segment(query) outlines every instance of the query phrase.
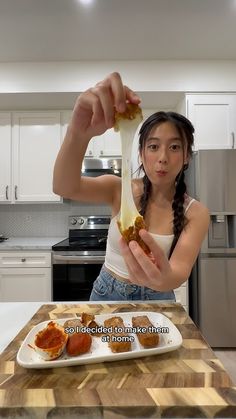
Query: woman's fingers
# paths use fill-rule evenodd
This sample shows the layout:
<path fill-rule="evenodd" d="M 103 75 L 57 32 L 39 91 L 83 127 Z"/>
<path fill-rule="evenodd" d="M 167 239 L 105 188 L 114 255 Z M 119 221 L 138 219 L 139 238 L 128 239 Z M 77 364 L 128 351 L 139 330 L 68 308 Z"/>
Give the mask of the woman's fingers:
<path fill-rule="evenodd" d="M 131 241 L 128 246 L 123 237 L 120 242 L 122 254 L 126 263 L 129 273 L 131 281 L 137 284 L 149 286 L 153 285 L 157 285 L 157 282 L 160 271 L 150 258 L 145 254 L 137 242 Z"/>
<path fill-rule="evenodd" d="M 116 72 L 113 72 L 108 78 L 110 82 L 111 91 L 114 99 L 114 105 L 116 110 L 121 113 L 125 111 L 126 107 L 126 95 L 125 90 L 120 74 Z"/>
<path fill-rule="evenodd" d="M 94 109 L 96 106 L 95 102 L 97 102 L 97 98 L 89 91 L 91 90 L 87 90 L 87 91 L 83 93 L 78 97 L 73 110 L 72 119 L 72 124 L 79 125 L 80 129 L 83 131 L 85 131 L 90 127 L 91 123 L 93 117 Z"/>
<path fill-rule="evenodd" d="M 114 119 L 115 109 L 119 112 L 124 112 L 126 108 L 126 92 L 120 75 L 116 71 L 107 77 L 101 82 L 97 83 L 95 87 L 91 89 L 94 94 L 98 97 L 101 102 L 103 109 L 106 122 L 110 127 L 113 122 L 114 125 Z"/>
<path fill-rule="evenodd" d="M 156 264 L 159 268 L 161 270 L 165 269 L 168 265 L 168 260 L 162 249 L 160 247 L 156 242 L 154 239 L 146 230 L 143 229 L 139 231 L 139 234 L 142 239 L 147 245 L 151 251 L 154 258 Z"/>
<path fill-rule="evenodd" d="M 97 105 L 99 105 L 99 108 L 100 112 L 96 114 L 96 110 L 98 110 L 99 109 L 94 106 L 93 110 L 94 114 L 93 119 L 93 124 L 98 123 L 102 120 L 98 118 L 101 117 L 106 120 L 105 121 L 107 128 L 111 128 L 114 124 L 114 109 L 113 100 L 110 92 L 109 89 L 101 84 L 100 86 L 97 86 L 91 89 L 92 94 L 96 97 Z M 95 101 L 94 104 L 96 104 Z"/>
<path fill-rule="evenodd" d="M 95 87 L 90 90 L 99 98 L 103 110 L 104 116 L 107 126 L 111 128 L 114 124 L 114 120 L 115 110 L 121 113 L 125 111 L 127 101 L 138 104 L 140 103 L 140 99 L 136 93 L 126 86 L 124 86 L 120 75 L 116 72 L 114 72 L 101 82 L 97 83 Z"/>
<path fill-rule="evenodd" d="M 124 258 L 129 274 L 130 280 L 135 283 L 137 284 L 142 283 L 145 279 L 145 275 L 137 261 L 135 257 L 132 253 L 128 245 L 124 239 L 125 238 L 121 238 L 119 242 L 122 254 Z"/>
<path fill-rule="evenodd" d="M 91 123 L 92 127 L 95 127 L 101 123 L 102 120 L 103 122 L 105 118 L 104 116 L 104 112 L 100 102 L 96 97 L 96 100 L 93 101 L 92 108 L 92 116 Z"/>
<path fill-rule="evenodd" d="M 127 102 L 138 103 L 140 102 L 140 98 L 130 89 L 126 86 L 124 86 L 121 77 L 118 73 L 114 72 L 102 81 L 96 84 L 96 86 L 89 89 L 80 95 L 77 100 L 75 105 L 72 119 L 75 126 L 79 128 L 82 133 L 89 136 L 99 135 L 108 129 L 114 127 L 115 110 L 121 112 L 125 111 Z"/>
<path fill-rule="evenodd" d="M 137 94 L 128 87 L 124 85 L 121 77 L 119 73 L 115 72 L 111 74 L 103 81 L 97 85 L 101 85 L 103 84 L 106 86 L 110 87 L 114 100 L 114 105 L 116 110 L 121 113 L 125 111 L 127 101 L 130 102 L 138 104 L 141 100 Z"/>
<path fill-rule="evenodd" d="M 149 283 L 151 286 L 151 283 L 158 281 L 158 277 L 160 274 L 161 270 L 157 264 L 152 262 L 154 261 L 153 260 L 147 256 L 137 242 L 133 241 L 129 242 L 129 247 L 132 253 L 136 260 L 137 264 L 137 275 L 141 268 L 144 273 L 146 278 L 148 278 Z"/>
<path fill-rule="evenodd" d="M 139 104 L 141 101 L 140 97 L 133 91 L 129 88 L 126 86 L 124 86 L 125 90 L 126 99 L 130 102 L 135 104 Z"/>

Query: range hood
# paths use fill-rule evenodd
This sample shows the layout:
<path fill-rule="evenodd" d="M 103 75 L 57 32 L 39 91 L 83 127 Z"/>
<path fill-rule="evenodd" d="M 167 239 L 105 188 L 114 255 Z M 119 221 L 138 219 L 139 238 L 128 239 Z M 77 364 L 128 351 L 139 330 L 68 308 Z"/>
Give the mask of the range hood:
<path fill-rule="evenodd" d="M 122 159 L 120 158 L 84 158 L 82 165 L 82 174 L 83 176 L 94 177 L 106 174 L 113 174 L 119 176 L 121 176 Z"/>

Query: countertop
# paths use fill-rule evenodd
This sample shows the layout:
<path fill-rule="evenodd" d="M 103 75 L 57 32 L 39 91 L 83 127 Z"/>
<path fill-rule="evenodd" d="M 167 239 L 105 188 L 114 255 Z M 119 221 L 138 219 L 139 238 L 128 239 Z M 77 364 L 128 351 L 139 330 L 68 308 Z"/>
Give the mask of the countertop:
<path fill-rule="evenodd" d="M 0 302 L 0 328 L 1 332 L 0 345 L 0 354 L 5 348 L 14 338 L 30 319 L 43 303 L 39 302 L 27 302 L 29 303 L 21 302 Z"/>
<path fill-rule="evenodd" d="M 167 302 L 150 302 L 90 303 L 50 304 L 43 305 L 3 352 L 0 356 L 0 404 L 5 417 L 58 418 L 62 417 L 71 418 L 83 416 L 85 418 L 134 418 L 213 417 L 236 417 L 236 389 L 222 364 L 204 339 L 196 326 L 180 304 Z M 16 364 L 16 354 L 24 338 L 32 327 L 42 321 L 46 320 L 78 316 L 84 311 L 91 314 L 128 312 L 133 311 L 150 311 L 161 312 L 173 322 L 182 334 L 183 340 L 182 346 L 173 352 L 133 359 L 60 368 L 42 369 L 26 369 Z"/>
<path fill-rule="evenodd" d="M 22 250 L 51 250 L 52 246 L 53 245 L 65 239 L 67 237 L 10 237 L 9 239 L 5 241 L 0 243 L 0 251 Z"/>

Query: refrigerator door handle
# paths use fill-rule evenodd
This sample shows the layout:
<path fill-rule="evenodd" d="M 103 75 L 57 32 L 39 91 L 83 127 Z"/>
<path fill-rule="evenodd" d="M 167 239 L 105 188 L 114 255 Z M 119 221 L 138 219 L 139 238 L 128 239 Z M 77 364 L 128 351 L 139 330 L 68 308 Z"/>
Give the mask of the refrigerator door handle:
<path fill-rule="evenodd" d="M 234 132 L 231 133 L 232 137 L 232 149 L 234 149 L 235 145 L 235 136 Z"/>

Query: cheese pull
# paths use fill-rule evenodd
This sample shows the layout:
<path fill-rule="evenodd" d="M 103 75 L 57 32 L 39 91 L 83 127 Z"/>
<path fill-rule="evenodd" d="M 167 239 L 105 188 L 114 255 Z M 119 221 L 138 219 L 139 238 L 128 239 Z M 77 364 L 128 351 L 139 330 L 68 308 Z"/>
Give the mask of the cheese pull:
<path fill-rule="evenodd" d="M 114 129 L 120 132 L 122 151 L 122 185 L 120 218 L 118 222 L 118 226 L 121 234 L 123 236 L 127 243 L 132 240 L 137 241 L 144 251 L 148 254 L 150 250 L 140 237 L 139 232 L 140 228 L 145 228 L 145 223 L 143 218 L 139 213 L 134 202 L 131 185 L 131 160 L 133 140 L 138 127 L 143 118 L 141 108 L 137 105 L 131 104 L 127 104 L 125 113 L 115 113 L 115 122 Z"/>

